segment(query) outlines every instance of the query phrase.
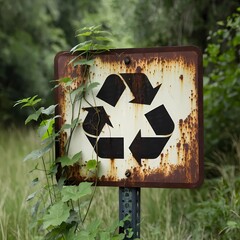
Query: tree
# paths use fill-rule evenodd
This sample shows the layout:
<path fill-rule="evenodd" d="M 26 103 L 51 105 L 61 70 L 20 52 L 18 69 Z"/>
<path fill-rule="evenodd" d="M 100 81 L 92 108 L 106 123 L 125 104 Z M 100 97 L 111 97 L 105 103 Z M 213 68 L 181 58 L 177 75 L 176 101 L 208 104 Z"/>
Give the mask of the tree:
<path fill-rule="evenodd" d="M 240 49 L 240 8 L 238 8 L 237 12 L 228 17 L 225 21 L 218 21 L 218 29 L 215 31 L 211 31 L 208 40 L 208 44 L 205 52 L 204 59 L 205 74 L 204 81 L 204 102 L 205 134 L 206 152 L 210 152 L 214 149 L 219 148 L 227 152 L 231 150 L 231 139 L 232 135 L 239 134 L 240 130 L 239 118 L 240 108 L 240 59 L 239 55 Z"/>
<path fill-rule="evenodd" d="M 65 48 L 66 44 L 64 39 L 62 30 L 55 26 L 55 22 L 59 16 L 55 1 L 39 0 L 32 1 L 28 0 L 17 1 L 9 0 L 7 1 L 1 1 L 0 16 L 0 30 L 1 28 L 0 39 L 1 44 L 0 53 L 0 100 L 1 118 L 0 123 L 4 123 L 12 121 L 17 118 L 18 114 L 16 111 L 11 111 L 14 101 L 20 98 L 30 96 L 36 92 L 40 93 L 43 98 L 47 98 L 50 92 L 49 87 L 49 80 L 53 79 L 53 63 L 54 55 L 59 51 Z"/>

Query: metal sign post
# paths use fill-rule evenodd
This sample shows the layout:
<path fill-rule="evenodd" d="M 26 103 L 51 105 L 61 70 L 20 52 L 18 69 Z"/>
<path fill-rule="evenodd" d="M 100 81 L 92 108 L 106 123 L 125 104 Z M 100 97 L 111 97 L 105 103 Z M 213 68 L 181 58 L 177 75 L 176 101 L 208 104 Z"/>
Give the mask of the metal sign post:
<path fill-rule="evenodd" d="M 127 221 L 124 221 L 124 226 L 119 228 L 119 232 L 121 233 L 125 233 L 127 237 L 129 230 L 133 232 L 133 234 L 130 238 L 126 237 L 125 239 L 133 239 L 140 238 L 140 193 L 141 188 L 119 188 L 119 217 L 120 221 L 127 217 Z"/>

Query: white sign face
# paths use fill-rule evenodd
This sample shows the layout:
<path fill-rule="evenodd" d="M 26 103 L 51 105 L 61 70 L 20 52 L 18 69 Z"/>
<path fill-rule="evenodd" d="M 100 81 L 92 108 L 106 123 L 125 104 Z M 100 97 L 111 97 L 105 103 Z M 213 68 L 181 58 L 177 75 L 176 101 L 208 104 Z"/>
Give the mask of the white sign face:
<path fill-rule="evenodd" d="M 82 150 L 82 161 L 70 175 L 76 181 L 81 181 L 87 178 L 91 179 L 84 166 L 88 160 L 95 159 L 99 161 L 98 180 L 99 185 L 107 185 L 131 187 L 194 187 L 200 185 L 202 178 L 203 153 L 202 146 L 202 90 L 201 55 L 196 47 L 180 47 L 170 48 L 166 47 L 151 49 L 120 49 L 97 55 L 94 59 L 94 65 L 90 67 L 89 80 L 91 91 L 87 92 L 85 98 L 72 109 L 71 96 L 67 91 L 60 87 L 58 92 L 59 112 L 63 118 L 60 124 L 65 123 L 70 123 L 79 116 L 83 124 L 76 128 L 72 137 L 69 152 L 73 155 Z M 76 77 L 77 81 L 72 85 L 72 89 L 78 89 L 81 85 L 83 72 L 80 66 L 76 69 L 67 63 L 75 56 L 66 53 L 57 55 L 55 63 L 58 78 L 65 77 Z M 63 146 L 69 136 L 69 131 L 65 131 L 67 138 L 62 137 L 60 147 Z"/>

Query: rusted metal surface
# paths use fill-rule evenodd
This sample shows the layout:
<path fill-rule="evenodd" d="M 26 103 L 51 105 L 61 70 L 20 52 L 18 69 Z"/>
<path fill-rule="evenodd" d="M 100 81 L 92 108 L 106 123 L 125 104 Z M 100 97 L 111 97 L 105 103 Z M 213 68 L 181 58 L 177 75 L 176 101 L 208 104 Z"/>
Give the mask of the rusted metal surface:
<path fill-rule="evenodd" d="M 190 188 L 199 186 L 203 180 L 203 121 L 202 76 L 202 59 L 200 51 L 194 47 L 164 47 L 162 48 L 136 49 L 118 49 L 96 55 L 94 63 L 89 72 L 89 81 L 100 83 L 93 91 L 86 96 L 87 102 L 82 101 L 80 116 L 83 124 L 77 128 L 73 136 L 69 150 L 71 155 L 82 150 L 83 158 L 80 164 L 68 169 L 68 184 L 76 184 L 87 179 L 87 175 L 89 181 L 97 180 L 86 173 L 84 165 L 88 159 L 99 159 L 98 185 L 103 186 L 138 187 L 181 187 Z M 70 88 L 73 90 L 78 88 L 83 81 L 83 67 L 78 66 L 74 68 L 69 62 L 75 56 L 63 51 L 55 57 L 55 69 L 56 79 L 70 77 L 76 79 Z M 58 103 L 57 114 L 61 115 L 56 124 L 56 129 L 59 130 L 64 123 L 71 123 L 71 105 L 68 90 L 61 85 L 57 90 L 56 97 Z M 99 132 L 93 131 L 90 123 L 94 124 L 94 117 L 90 118 L 93 110 L 89 103 L 100 111 L 101 128 Z M 64 146 L 69 136 L 69 131 L 61 133 L 60 141 L 56 143 L 57 155 L 64 155 Z"/>

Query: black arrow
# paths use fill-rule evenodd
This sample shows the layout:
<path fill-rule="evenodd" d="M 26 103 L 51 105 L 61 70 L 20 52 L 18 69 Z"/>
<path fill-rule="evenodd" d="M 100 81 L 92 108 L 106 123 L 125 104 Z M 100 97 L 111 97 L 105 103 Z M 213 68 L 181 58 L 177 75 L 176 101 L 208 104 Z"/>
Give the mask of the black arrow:
<path fill-rule="evenodd" d="M 119 76 L 115 74 L 110 74 L 106 79 L 103 85 L 97 95 L 98 98 L 101 99 L 111 105 L 114 106 L 116 105 L 118 101 L 125 89 L 126 88 L 123 82 Z"/>
<path fill-rule="evenodd" d="M 132 153 L 133 156 L 141 167 L 141 159 L 153 159 L 158 157 L 162 151 L 164 147 L 168 141 L 170 137 L 170 136 L 162 138 L 142 137 L 141 136 L 141 130 L 140 130 L 131 144 L 129 148 Z"/>
<path fill-rule="evenodd" d="M 87 136 L 90 142 L 98 156 L 102 158 L 109 158 L 111 159 L 124 158 L 124 139 L 122 138 L 99 138 L 99 139 Z"/>
<path fill-rule="evenodd" d="M 160 106 L 145 114 L 145 115 L 147 119 L 154 131 L 156 135 L 168 135 L 172 133 L 174 129 L 174 123 L 172 119 L 166 109 L 164 105 L 160 105 Z"/>
<path fill-rule="evenodd" d="M 135 98 L 131 101 L 129 102 L 134 103 L 150 105 L 158 91 L 161 85 L 157 86 L 158 87 L 153 88 L 147 76 L 143 73 L 123 73 L 119 75 L 121 75 L 130 89 Z"/>
<path fill-rule="evenodd" d="M 83 123 L 83 128 L 85 132 L 92 135 L 99 136 L 105 124 L 107 124 L 113 127 L 109 119 L 109 117 L 105 111 L 104 107 L 100 106 L 96 107 L 94 107 L 84 108 L 82 109 L 88 111 L 88 113 Z"/>

